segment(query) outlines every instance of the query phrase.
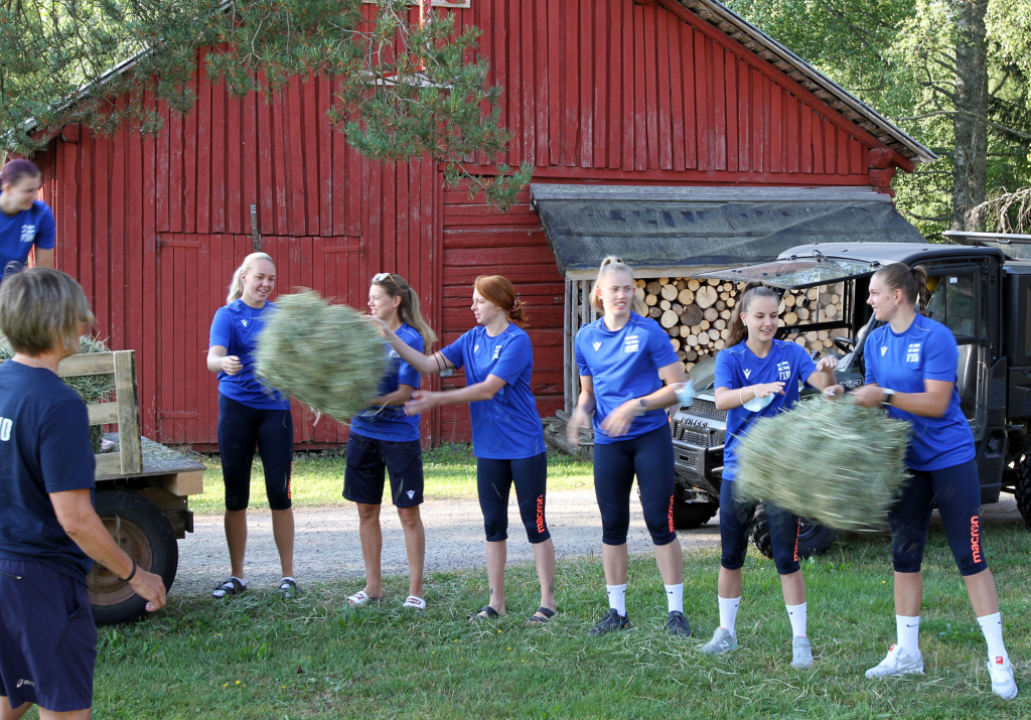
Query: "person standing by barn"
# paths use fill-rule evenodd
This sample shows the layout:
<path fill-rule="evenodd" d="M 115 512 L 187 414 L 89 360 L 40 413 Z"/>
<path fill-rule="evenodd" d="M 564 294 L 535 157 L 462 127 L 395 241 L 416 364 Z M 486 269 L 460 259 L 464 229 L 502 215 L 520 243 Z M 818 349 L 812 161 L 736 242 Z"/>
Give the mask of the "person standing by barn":
<path fill-rule="evenodd" d="M 148 601 L 146 610 L 153 613 L 165 604 L 165 588 L 161 577 L 146 571 L 119 547 L 93 508 L 95 464 L 86 405 L 57 375 L 61 360 L 79 351 L 79 339 L 94 321 L 82 288 L 70 276 L 49 268 L 34 268 L 9 277 L 0 289 L 0 328 L 14 350 L 14 357 L 0 366 L 0 542 L 0 718 L 17 720 L 36 703 L 42 717 L 88 718 L 91 712 L 97 636 L 86 581 L 93 561 L 107 569 Z"/>
<path fill-rule="evenodd" d="M 409 594 L 402 607 L 424 611 L 423 573 L 425 550 L 425 533 L 420 514 L 424 482 L 418 415 L 407 415 L 402 407 L 420 386 L 420 374 L 388 344 L 386 370 L 379 388 L 379 396 L 370 402 L 370 408 L 352 419 L 347 446 L 343 497 L 358 504 L 360 535 L 367 580 L 365 588 L 346 599 L 353 606 L 364 605 L 383 596 L 381 568 L 382 533 L 379 519 L 387 470 L 390 476 L 391 494 L 404 531 L 410 574 Z M 423 355 L 424 348 L 437 342 L 436 335 L 422 316 L 418 296 L 402 276 L 390 273 L 379 273 L 373 277 L 368 300 L 370 314 L 387 325 L 404 344 Z"/>
<path fill-rule="evenodd" d="M 39 169 L 32 161 L 25 159 L 15 159 L 6 163 L 0 171 L 0 281 L 11 265 L 24 266 L 27 262 L 30 251 L 34 251 L 35 267 L 52 267 L 56 231 L 53 213 L 45 202 L 35 199 L 42 184 L 42 175 Z"/>
<path fill-rule="evenodd" d="M 545 518 L 547 461 L 542 424 L 531 388 L 533 353 L 529 336 L 521 327 L 526 321 L 526 313 L 511 282 L 502 276 L 479 276 L 474 283 L 472 309 L 477 325 L 447 347 L 429 357 L 420 353 L 389 331 L 384 332 L 392 347 L 419 372 L 429 375 L 452 369 L 465 369 L 467 387 L 443 392 L 415 391 L 404 409 L 408 414 L 421 414 L 443 404 L 469 404 L 477 469 L 478 497 L 483 514 L 487 541 L 486 557 L 490 600 L 472 619 L 487 619 L 507 614 L 504 575 L 507 553 L 508 504 L 511 485 L 515 485 L 521 519 L 533 548 L 541 590 L 540 605 L 529 621 L 541 625 L 554 616 L 557 606 L 554 595 L 555 549 Z"/>
<path fill-rule="evenodd" d="M 626 543 L 630 520 L 630 493 L 636 474 L 645 521 L 654 544 L 657 564 L 665 585 L 668 603 L 667 629 L 674 635 L 688 636 L 691 630 L 683 611 L 683 561 L 681 547 L 673 526 L 674 454 L 667 414 L 663 410 L 681 401 L 676 390 L 689 381 L 681 362 L 671 346 L 668 335 L 654 320 L 647 318 L 643 301 L 636 296 L 633 272 L 621 259 L 611 256 L 602 261 L 591 302 L 604 316 L 580 329 L 574 342 L 582 390 L 568 426 L 569 441 L 578 444 L 580 427 L 587 427 L 593 412 L 595 489 L 603 526 L 602 556 L 610 611 L 590 630 L 593 635 L 631 627 L 625 601 L 629 557 Z"/>
<path fill-rule="evenodd" d="M 914 429 L 904 462 L 913 476 L 888 514 L 892 540 L 897 639 L 881 663 L 865 672 L 867 678 L 924 672 L 919 643 L 919 615 L 923 597 L 921 565 L 933 503 L 938 507 L 945 532 L 988 647 L 988 667 L 993 693 L 1007 700 L 1018 695 L 1011 661 L 1004 645 L 996 584 L 986 561 L 980 530 L 980 487 L 973 434 L 961 408 L 957 386 L 958 342 L 949 328 L 918 313 L 917 307 L 926 305 L 927 278 L 924 270 L 898 263 L 884 267 L 871 277 L 868 301 L 877 320 L 887 324 L 873 331 L 866 342 L 866 384 L 852 393 L 858 403 L 868 407 L 886 406 L 891 417 L 908 421 Z"/>
<path fill-rule="evenodd" d="M 218 374 L 219 386 L 218 440 L 225 490 L 225 514 L 224 523 L 231 563 L 231 577 L 215 586 L 212 596 L 219 598 L 245 592 L 244 565 L 247 536 L 246 511 L 249 501 L 251 471 L 256 447 L 261 456 L 274 536 L 281 562 L 282 578 L 277 590 L 286 598 L 294 598 L 299 591 L 293 575 L 294 527 L 291 499 L 291 476 L 293 445 L 293 426 L 289 399 L 264 385 L 255 375 L 253 358 L 258 337 L 275 307 L 268 299 L 275 287 L 276 269 L 271 257 L 264 253 L 252 253 L 246 257 L 234 274 L 225 306 L 216 311 L 211 327 L 207 366 L 210 371 Z"/>
<path fill-rule="evenodd" d="M 791 409 L 799 400 L 799 385 L 803 381 L 818 389 L 838 388 L 834 372 L 838 359 L 826 357 L 815 364 L 805 349 L 795 343 L 775 339 L 778 323 L 780 297 L 772 289 L 750 282 L 742 293 L 739 312 L 732 320 L 726 347 L 717 354 L 714 385 L 717 410 L 728 412 L 720 504 L 720 524 L 722 555 L 718 584 L 719 626 L 701 652 L 719 655 L 737 649 L 735 624 L 742 593 L 742 568 L 746 556 L 749 531 L 757 504 L 736 500 L 733 491 L 737 462 L 737 444 L 757 420 Z M 774 558 L 792 630 L 793 667 L 810 668 L 813 663 L 811 645 L 807 635 L 807 610 L 805 585 L 799 562 L 798 547 L 799 518 L 766 502 L 764 506 L 769 523 Z"/>

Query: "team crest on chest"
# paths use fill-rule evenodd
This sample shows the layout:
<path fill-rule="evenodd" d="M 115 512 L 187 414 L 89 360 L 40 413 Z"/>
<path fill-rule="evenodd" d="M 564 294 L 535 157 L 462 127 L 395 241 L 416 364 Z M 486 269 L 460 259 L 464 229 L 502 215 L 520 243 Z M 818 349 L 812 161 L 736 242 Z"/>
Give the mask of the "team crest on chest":
<path fill-rule="evenodd" d="M 639 336 L 635 334 L 633 335 L 626 335 L 624 343 L 624 353 L 634 353 L 639 351 Z"/>
<path fill-rule="evenodd" d="M 35 238 L 36 230 L 36 226 L 32 224 L 24 224 L 21 229 L 20 243 L 31 243 Z"/>
<path fill-rule="evenodd" d="M 790 363 L 787 361 L 782 361 L 777 364 L 776 369 L 777 369 L 779 380 L 783 381 L 790 379 L 791 372 Z"/>
<path fill-rule="evenodd" d="M 492 360 L 497 360 L 499 357 L 500 350 L 502 349 L 502 345 L 497 345 L 494 350 L 493 357 L 492 355 Z"/>
<path fill-rule="evenodd" d="M 920 351 L 921 343 L 910 343 L 907 349 L 906 362 L 919 362 L 920 358 Z"/>

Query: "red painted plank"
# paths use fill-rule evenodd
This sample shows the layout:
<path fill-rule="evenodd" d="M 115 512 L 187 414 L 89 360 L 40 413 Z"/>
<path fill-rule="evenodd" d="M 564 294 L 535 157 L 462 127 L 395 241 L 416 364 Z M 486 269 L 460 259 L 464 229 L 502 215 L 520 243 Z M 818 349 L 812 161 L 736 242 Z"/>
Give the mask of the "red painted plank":
<path fill-rule="evenodd" d="M 349 215 L 349 196 L 355 193 L 349 193 L 349 184 L 351 155 L 344 133 L 334 128 L 333 133 L 332 179 L 333 227 L 333 235 L 338 237 L 349 235 L 349 222 L 353 222 L 353 216 Z M 334 93 L 339 89 L 340 81 L 333 79 Z"/>
<path fill-rule="evenodd" d="M 825 173 L 825 161 L 824 156 L 825 148 L 825 144 L 823 140 L 823 119 L 814 110 L 811 114 L 813 161 L 813 167 L 812 172 L 815 174 L 821 174 Z"/>
<path fill-rule="evenodd" d="M 657 23 L 656 36 L 658 81 L 657 85 L 659 134 L 659 166 L 663 169 L 673 169 L 673 140 L 671 98 L 671 74 L 670 69 L 669 24 L 678 22 L 675 17 L 660 9 L 655 12 Z"/>
<path fill-rule="evenodd" d="M 125 266 L 129 242 L 126 230 L 126 218 L 128 207 L 128 192 L 125 184 L 127 133 L 123 130 L 112 137 L 110 143 L 111 162 L 109 195 L 110 201 L 109 235 L 111 239 L 110 274 L 110 313 L 112 320 L 110 326 L 111 346 L 117 349 L 129 349 L 126 343 L 128 324 L 128 308 L 132 306 L 126 304 L 126 296 L 128 285 L 126 281 Z M 143 281 L 139 276 L 129 275 L 130 280 L 134 283 Z"/>
<path fill-rule="evenodd" d="M 786 95 L 786 110 L 787 119 L 785 129 L 785 141 L 787 155 L 786 170 L 790 172 L 799 172 L 800 166 L 800 121 L 799 114 L 800 110 L 798 100 L 790 95 Z"/>
<path fill-rule="evenodd" d="M 580 66 L 578 52 L 578 43 L 574 41 L 578 19 L 578 0 L 566 0 L 562 5 L 565 10 L 565 20 L 562 26 L 565 48 L 565 57 L 562 63 L 562 72 L 564 76 L 563 92 L 562 159 L 562 165 L 569 166 L 579 165 L 578 143 L 580 135 L 579 103 L 580 83 Z"/>
<path fill-rule="evenodd" d="M 506 5 L 490 3 L 493 7 L 490 27 L 493 48 L 492 65 L 494 71 L 495 83 L 505 88 L 499 106 L 501 110 L 501 126 L 512 128 L 511 122 L 515 116 L 515 102 L 509 87 L 511 50 L 508 37 L 508 19 L 504 10 Z M 502 153 L 497 156 L 496 161 L 510 163 L 512 158 L 517 156 L 510 149 L 510 153 Z M 513 136 L 510 148 L 518 147 L 518 139 Z M 519 62 L 517 58 L 513 65 L 514 66 Z"/>
<path fill-rule="evenodd" d="M 81 175 L 82 183 L 79 189 L 80 204 L 79 225 L 80 231 L 79 278 L 79 282 L 91 304 L 95 306 L 96 301 L 94 287 L 94 259 L 96 243 L 93 206 L 94 186 L 96 175 L 95 165 L 96 159 L 96 147 L 94 139 L 90 133 L 83 133 L 80 143 L 81 151 Z M 100 328 L 103 333 L 107 328 Z"/>
<path fill-rule="evenodd" d="M 284 118 L 285 146 L 288 154 L 285 158 L 287 201 L 288 230 L 285 234 L 294 236 L 307 234 L 307 225 L 305 197 L 306 196 L 304 163 L 305 163 L 303 140 L 304 129 L 299 78 L 295 77 L 290 80 L 285 90 Z"/>
<path fill-rule="evenodd" d="M 413 229 L 410 225 L 410 215 L 414 204 L 409 183 L 411 163 L 396 163 L 393 168 L 395 208 L 396 217 L 395 230 L 395 240 L 393 244 L 396 249 L 395 257 L 391 260 L 385 258 L 385 266 L 396 268 L 392 271 L 402 274 L 407 280 L 413 276 L 410 270 L 412 261 L 420 261 L 420 255 L 413 255 L 413 244 L 417 246 L 417 239 L 413 239 Z"/>
<path fill-rule="evenodd" d="M 304 143 L 304 161 L 306 173 L 305 190 L 307 201 L 307 225 L 305 231 L 305 235 L 317 235 L 321 233 L 320 214 L 319 149 L 318 145 L 319 127 L 318 103 L 316 89 L 316 79 L 310 75 L 303 81 L 302 92 L 302 100 Z"/>
<path fill-rule="evenodd" d="M 182 232 L 183 224 L 183 205 L 184 197 L 183 193 L 184 127 L 184 118 L 179 112 L 169 110 L 169 158 L 168 199 L 167 203 L 168 219 L 167 228 L 169 232 Z"/>
<path fill-rule="evenodd" d="M 157 177 L 157 186 L 158 194 L 155 198 L 155 205 L 157 221 L 157 230 L 161 232 L 167 232 L 169 227 L 169 192 L 168 188 L 170 153 L 170 135 L 171 131 L 168 108 L 163 103 L 160 107 L 160 117 L 163 125 L 157 136 Z M 83 133 L 84 138 L 87 133 Z"/>
<path fill-rule="evenodd" d="M 737 88 L 736 110 L 738 117 L 738 126 L 737 169 L 745 171 L 751 169 L 751 87 L 749 66 L 743 58 L 736 58 L 737 76 L 736 74 Z"/>
<path fill-rule="evenodd" d="M 381 211 L 382 233 L 380 257 L 378 266 L 380 270 L 370 268 L 370 274 L 378 272 L 396 272 L 398 257 L 398 210 L 400 205 L 397 194 L 397 163 L 391 163 L 382 165 L 383 170 L 381 190 Z M 356 307 L 362 307 L 361 302 L 365 297 L 363 292 L 364 283 L 356 289 Z M 367 282 L 369 278 L 363 278 Z"/>
<path fill-rule="evenodd" d="M 285 139 L 286 132 L 284 114 L 284 106 L 286 102 L 285 91 L 280 91 L 273 97 L 271 111 L 272 169 L 272 178 L 271 183 L 274 190 L 273 210 L 275 222 L 270 224 L 266 229 L 263 225 L 263 230 L 270 235 L 286 235 L 289 231 L 290 226 L 288 220 L 288 182 L 286 166 L 286 159 L 288 151 Z"/>
<path fill-rule="evenodd" d="M 812 109 L 807 105 L 802 105 L 800 122 L 801 126 L 800 139 L 801 150 L 800 157 L 800 165 L 799 170 L 802 172 L 813 172 L 812 131 Z"/>
<path fill-rule="evenodd" d="M 244 233 L 249 224 L 249 202 L 245 205 L 243 194 L 244 177 L 243 179 L 245 149 L 250 138 L 246 134 L 243 115 L 243 100 L 226 92 L 226 129 L 225 133 L 226 151 L 226 230 L 236 233 Z"/>
<path fill-rule="evenodd" d="M 839 128 L 836 133 L 837 137 L 837 170 L 839 174 L 844 174 L 849 172 L 849 159 L 848 142 L 849 138 L 845 132 Z"/>
<path fill-rule="evenodd" d="M 836 138 L 837 128 L 826 119 L 822 121 L 823 127 L 823 135 L 825 147 L 825 173 L 835 172 L 838 164 L 836 154 L 837 145 Z"/>
<path fill-rule="evenodd" d="M 241 138 L 242 174 L 241 207 L 243 232 L 252 233 L 252 226 L 250 208 L 253 203 L 260 217 L 262 206 L 260 201 L 259 152 L 259 135 L 257 107 L 257 94 L 252 92 L 240 100 L 241 108 Z"/>
<path fill-rule="evenodd" d="M 593 68 L 595 76 L 592 98 L 592 154 L 591 167 L 600 168 L 606 167 L 608 163 L 607 159 L 609 124 L 608 111 L 608 97 L 610 86 L 609 66 L 611 51 L 609 32 L 609 0 L 596 0 L 593 5 L 592 18 L 596 48 L 590 62 Z"/>
<path fill-rule="evenodd" d="M 771 95 L 769 115 L 769 133 L 771 145 L 771 162 L 770 171 L 775 172 L 782 172 L 787 171 L 782 162 L 783 156 L 783 145 L 785 138 L 785 130 L 783 120 L 783 89 L 778 85 L 770 83 L 770 91 Z"/>
<path fill-rule="evenodd" d="M 108 258 L 111 241 L 108 222 L 109 218 L 110 197 L 108 184 L 110 155 L 109 150 L 110 141 L 103 135 L 98 135 L 93 142 L 94 163 L 93 168 L 94 175 L 91 190 L 93 194 L 94 240 L 93 272 L 94 278 L 94 312 L 101 324 L 102 336 L 109 337 L 111 332 L 111 322 L 109 300 L 110 287 Z"/>
<path fill-rule="evenodd" d="M 780 168 L 776 165 L 774 147 L 779 141 L 779 136 L 774 132 L 773 105 L 773 98 L 776 86 L 767 78 L 763 78 L 762 84 L 763 90 L 763 122 L 762 126 L 763 144 L 763 171 L 768 172 L 779 172 Z"/>
<path fill-rule="evenodd" d="M 212 232 L 227 232 L 227 215 L 226 211 L 227 193 L 227 149 L 228 139 L 226 131 L 226 91 L 224 82 L 221 81 L 211 87 L 211 163 L 211 191 L 210 226 Z"/>
<path fill-rule="evenodd" d="M 737 72 L 738 58 L 731 53 L 725 53 L 724 82 L 726 102 L 726 169 L 730 171 L 737 171 L 739 167 L 739 97 L 737 85 Z"/>
<path fill-rule="evenodd" d="M 333 181 L 334 177 L 333 154 L 334 131 L 328 120 L 327 115 L 331 102 L 332 78 L 324 75 L 316 78 L 317 102 L 315 121 L 318 128 L 318 156 L 317 160 L 319 197 L 319 234 L 326 236 L 332 235 L 334 230 L 333 207 Z"/>
<path fill-rule="evenodd" d="M 712 43 L 711 70 L 709 85 L 712 93 L 713 130 L 714 156 L 713 154 L 714 167 L 719 170 L 727 170 L 727 96 L 725 72 L 725 52 L 721 45 Z"/>
<path fill-rule="evenodd" d="M 528 110 L 523 99 L 523 65 L 524 59 L 523 54 L 527 51 L 522 40 L 521 9 L 522 2 L 508 2 L 500 5 L 499 13 L 508 35 L 499 37 L 499 41 L 504 43 L 502 51 L 508 65 L 504 95 L 508 126 L 513 133 L 509 146 L 508 161 L 512 166 L 525 161 L 526 155 L 524 148 L 526 141 L 523 134 L 525 132 L 524 115 Z"/>
<path fill-rule="evenodd" d="M 712 168 L 714 159 L 713 140 L 714 124 L 712 114 L 710 64 L 710 42 L 699 33 L 694 33 L 694 66 L 696 110 L 697 156 L 697 169 L 708 170 Z"/>
<path fill-rule="evenodd" d="M 535 65 L 539 60 L 536 55 L 537 46 L 534 19 L 534 0 L 524 0 L 520 3 L 512 3 L 513 24 L 519 28 L 521 59 L 520 63 L 525 72 L 519 88 L 519 94 L 517 98 L 521 112 L 520 122 L 522 134 L 520 162 L 535 164 L 537 152 L 536 121 L 536 113 L 535 100 L 537 91 Z"/>
<path fill-rule="evenodd" d="M 684 62 L 682 54 L 681 35 L 681 22 L 672 18 L 668 24 L 668 32 L 667 39 L 669 59 L 670 75 L 669 85 L 671 96 L 671 133 L 672 155 L 672 169 L 676 171 L 683 171 L 685 167 L 685 143 L 683 89 L 683 82 Z"/>
<path fill-rule="evenodd" d="M 156 256 L 156 220 L 153 199 L 155 191 L 156 144 L 153 139 L 148 138 L 143 141 L 142 194 L 143 268 L 142 277 L 150 279 L 149 292 L 144 292 L 142 297 L 143 337 L 142 366 L 144 370 L 144 393 L 148 401 L 144 413 L 145 422 L 159 442 L 161 438 L 156 418 L 161 367 L 158 361 L 158 338 L 160 331 L 157 324 L 156 304 L 160 292 L 158 280 Z M 149 94 L 147 100 L 150 109 L 155 105 Z"/>
<path fill-rule="evenodd" d="M 366 172 L 368 163 L 362 159 L 353 148 L 347 145 L 345 151 L 347 159 L 346 215 L 347 223 L 347 235 L 354 237 L 362 237 L 365 231 L 365 225 L 363 219 L 364 205 L 363 198 L 368 189 Z"/>
<path fill-rule="evenodd" d="M 196 233 L 197 186 L 198 158 L 197 154 L 198 134 L 198 109 L 196 103 L 184 120 L 183 145 L 183 181 L 182 194 L 183 232 L 190 233 Z M 190 83 L 191 89 L 196 93 L 198 89 L 197 71 L 195 68 Z M 206 163 L 206 159 L 202 159 L 201 164 Z"/>
<path fill-rule="evenodd" d="M 183 297 L 194 299 L 182 308 L 185 324 L 185 342 L 182 343 L 185 369 L 185 395 L 183 407 L 185 411 L 199 412 L 200 389 L 198 385 L 200 365 L 202 361 L 200 342 L 198 303 L 198 276 L 201 263 L 201 249 L 185 249 L 187 266 L 184 270 L 185 291 Z M 200 440 L 197 430 L 200 423 L 199 418 L 184 421 L 185 442 L 195 442 Z M 202 244 L 207 240 L 203 238 Z"/>
<path fill-rule="evenodd" d="M 658 139 L 648 133 L 647 78 L 646 57 L 648 48 L 645 39 L 646 8 L 639 6 L 633 6 L 633 19 L 634 43 L 633 47 L 634 89 L 633 129 L 635 137 L 634 169 L 641 170 L 651 169 L 648 164 L 649 156 L 649 144 L 657 152 L 653 145 Z"/>
<path fill-rule="evenodd" d="M 754 172 L 768 171 L 768 167 L 765 163 L 765 131 L 766 107 L 764 103 L 764 84 L 762 74 L 756 70 L 752 69 L 749 74 L 751 88 L 750 97 L 750 103 L 752 112 L 750 124 L 751 138 L 751 155 L 750 170 Z"/>
<path fill-rule="evenodd" d="M 200 74 L 198 84 L 198 96 L 194 111 L 197 117 L 197 173 L 196 196 L 196 233 L 203 234 L 211 233 L 211 202 L 212 192 L 211 183 L 212 127 L 211 102 L 212 90 L 210 80 L 205 68 L 207 50 L 202 50 L 200 54 Z"/>
<path fill-rule="evenodd" d="M 687 24 L 679 23 L 680 42 L 683 72 L 683 92 L 685 135 L 685 169 L 698 169 L 698 122 L 696 104 L 696 77 L 699 71 L 695 49 L 695 35 L 692 28 Z"/>
<path fill-rule="evenodd" d="M 580 115 L 579 152 L 579 164 L 583 167 L 593 167 L 594 149 L 595 96 L 598 90 L 595 79 L 595 67 L 598 63 L 594 51 L 595 32 L 593 27 L 594 3 L 582 0 L 579 7 L 580 12 L 578 32 L 580 39 L 580 87 L 579 110 Z"/>
<path fill-rule="evenodd" d="M 634 30 L 635 7 L 630 3 L 622 2 L 621 6 L 623 10 L 621 50 L 622 66 L 622 92 L 623 104 L 621 116 L 622 132 L 622 171 L 634 171 L 636 163 L 635 143 L 639 138 L 643 143 L 643 137 L 636 134 L 634 97 L 635 91 L 635 74 L 634 69 L 636 49 Z"/>
<path fill-rule="evenodd" d="M 536 46 L 535 59 L 536 66 L 535 79 L 536 139 L 537 145 L 535 159 L 536 165 L 547 165 L 550 161 L 550 136 L 549 95 L 551 87 L 549 56 L 549 41 L 548 34 L 551 30 L 548 21 L 548 5 L 546 0 L 534 0 L 534 29 Z"/>

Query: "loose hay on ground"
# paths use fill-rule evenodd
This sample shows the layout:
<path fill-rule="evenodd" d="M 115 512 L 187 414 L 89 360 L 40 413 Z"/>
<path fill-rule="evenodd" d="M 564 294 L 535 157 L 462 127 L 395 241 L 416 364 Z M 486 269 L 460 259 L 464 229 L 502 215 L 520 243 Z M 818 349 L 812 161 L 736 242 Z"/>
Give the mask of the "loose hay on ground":
<path fill-rule="evenodd" d="M 329 304 L 312 290 L 300 293 L 282 296 L 276 302 L 278 310 L 266 324 L 258 339 L 256 354 L 256 373 L 270 386 L 341 422 L 349 420 L 371 399 L 377 396 L 385 362 L 385 343 L 369 322 L 356 311 L 346 306 Z"/>
<path fill-rule="evenodd" d="M 852 531 L 876 531 L 884 528 L 888 509 L 909 477 L 903 463 L 910 432 L 909 423 L 889 418 L 878 410 L 860 407 L 850 400 L 828 401 L 820 397 L 801 401 L 793 410 L 760 420 L 742 437 L 738 447 L 739 467 L 734 483 L 735 494 L 742 498 L 764 501 L 834 528 Z"/>

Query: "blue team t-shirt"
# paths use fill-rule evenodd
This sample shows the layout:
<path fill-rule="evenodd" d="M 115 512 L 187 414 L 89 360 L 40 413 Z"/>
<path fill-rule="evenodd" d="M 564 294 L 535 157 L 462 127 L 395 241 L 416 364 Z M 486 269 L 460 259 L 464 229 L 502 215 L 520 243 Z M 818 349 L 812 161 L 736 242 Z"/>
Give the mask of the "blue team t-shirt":
<path fill-rule="evenodd" d="M 924 379 L 956 383 L 957 379 L 958 346 L 953 334 L 945 325 L 918 314 L 905 333 L 897 334 L 887 324 L 873 331 L 865 343 L 866 383 L 877 383 L 880 387 L 904 393 L 926 393 Z M 948 409 L 941 418 L 918 416 L 889 405 L 890 417 L 909 421 L 913 430 L 905 459 L 906 467 L 920 471 L 935 470 L 964 463 L 975 457 L 974 437 L 968 421 L 962 413 L 958 391 L 954 387 Z"/>
<path fill-rule="evenodd" d="M 238 299 L 228 305 L 220 308 L 216 311 L 210 330 L 209 347 L 222 346 L 227 349 L 227 354 L 237 356 L 242 364 L 240 372 L 231 376 L 224 372 L 218 373 L 219 392 L 226 397 L 254 409 L 290 409 L 289 398 L 270 388 L 257 378 L 254 371 L 254 354 L 258 336 L 263 329 L 265 321 L 276 311 L 276 305 L 267 301 L 261 309 L 255 309 Z"/>
<path fill-rule="evenodd" d="M 407 416 L 402 406 L 369 407 L 352 418 L 350 426 L 351 432 L 369 438 L 388 441 L 414 441 L 419 439 L 420 415 Z M 379 388 L 379 397 L 396 391 L 401 384 L 408 385 L 415 389 L 420 387 L 420 374 L 395 351 L 389 344 L 386 344 L 386 369 Z M 424 341 L 420 333 L 405 322 L 395 333 L 404 343 L 422 353 L 424 349 Z"/>
<path fill-rule="evenodd" d="M 49 493 L 88 489 L 93 499 L 95 460 L 90 438 L 87 408 L 81 398 L 48 369 L 27 366 L 10 360 L 0 365 L 0 513 L 0 558 L 23 562 L 38 562 L 84 584 L 93 562 L 67 534 L 57 519 Z"/>
<path fill-rule="evenodd" d="M 536 456 L 545 451 L 543 428 L 531 387 L 533 363 L 533 350 L 528 334 L 512 323 L 496 337 L 489 336 L 482 325 L 468 331 L 440 352 L 457 368 L 464 368 L 467 386 L 485 381 L 489 375 L 495 375 L 507 383 L 492 399 L 473 402 L 469 404 L 475 457 L 489 459 L 522 459 Z"/>
<path fill-rule="evenodd" d="M 798 402 L 800 382 L 805 382 L 816 370 L 816 366 L 806 350 L 792 342 L 773 340 L 771 349 L 765 358 L 759 358 L 742 342 L 719 352 L 716 359 L 714 387 L 736 390 L 755 385 L 784 381 L 784 395 L 774 394 L 772 402 L 759 412 L 753 412 L 741 406 L 728 410 L 724 457 L 723 481 L 734 481 L 737 467 L 736 446 L 742 437 L 759 418 L 772 417 L 781 412 L 792 408 Z"/>
<path fill-rule="evenodd" d="M 600 425 L 607 416 L 624 402 L 651 394 L 663 386 L 658 370 L 680 360 L 671 345 L 668 333 L 654 320 L 632 313 L 630 318 L 622 328 L 613 332 L 606 327 L 602 318 L 582 327 L 576 335 L 575 352 L 579 375 L 592 377 L 596 404 L 593 420 L 595 443 L 604 444 L 634 439 L 669 424 L 665 410 L 651 410 L 636 418 L 625 434 L 614 438 L 608 436 Z"/>
<path fill-rule="evenodd" d="M 44 202 L 36 200 L 30 209 L 20 211 L 11 217 L 0 210 L 0 277 L 11 261 L 24 265 L 33 246 L 43 249 L 52 249 L 55 245 L 55 220 L 51 210 Z"/>

